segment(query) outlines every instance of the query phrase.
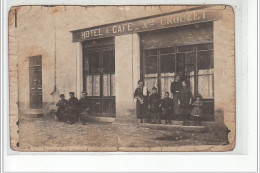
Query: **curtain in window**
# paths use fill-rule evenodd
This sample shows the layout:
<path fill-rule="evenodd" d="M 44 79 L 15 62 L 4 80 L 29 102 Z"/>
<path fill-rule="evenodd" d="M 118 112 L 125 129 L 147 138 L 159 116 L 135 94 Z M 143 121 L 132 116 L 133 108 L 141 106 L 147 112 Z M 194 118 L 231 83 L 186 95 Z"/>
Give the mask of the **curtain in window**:
<path fill-rule="evenodd" d="M 110 74 L 103 74 L 103 96 L 110 96 Z"/>
<path fill-rule="evenodd" d="M 158 90 L 158 80 L 157 78 L 158 74 L 145 74 L 144 83 L 147 87 L 149 92 L 151 92 L 153 87 L 156 87 Z"/>
<path fill-rule="evenodd" d="M 111 74 L 111 86 L 112 88 L 111 93 L 112 91 L 111 96 L 115 96 L 115 74 Z"/>
<path fill-rule="evenodd" d="M 100 75 L 93 75 L 93 96 L 100 96 Z"/>
<path fill-rule="evenodd" d="M 198 92 L 202 97 L 204 99 L 213 99 L 214 97 L 214 69 L 203 69 L 198 71 Z M 194 96 L 195 91 L 194 90 L 194 72 L 191 72 L 190 75 L 190 85 L 193 96 Z"/>
<path fill-rule="evenodd" d="M 170 94 L 170 98 L 174 98 L 173 97 L 170 90 L 171 83 L 174 81 L 174 77 L 175 73 L 161 73 L 161 78 L 162 76 L 161 81 L 161 94 L 162 98 L 164 97 L 165 93 L 165 92 L 169 92 Z"/>
<path fill-rule="evenodd" d="M 214 97 L 214 70 L 212 69 L 205 69 L 203 70 L 199 70 L 198 73 L 198 93 L 203 97 L 201 98 L 208 99 L 213 99 Z"/>
<path fill-rule="evenodd" d="M 88 96 L 92 96 L 92 75 L 87 75 L 87 80 L 86 80 L 87 82 L 86 87 L 87 85 L 86 91 Z"/>

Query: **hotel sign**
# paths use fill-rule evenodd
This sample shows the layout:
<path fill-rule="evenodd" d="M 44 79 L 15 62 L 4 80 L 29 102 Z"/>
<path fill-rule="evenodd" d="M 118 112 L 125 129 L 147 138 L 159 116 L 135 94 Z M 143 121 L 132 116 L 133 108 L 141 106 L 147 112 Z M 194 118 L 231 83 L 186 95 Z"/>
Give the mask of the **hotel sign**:
<path fill-rule="evenodd" d="M 147 18 L 139 19 L 111 24 L 94 27 L 80 30 L 72 31 L 73 37 L 73 42 L 77 42 L 94 39 L 114 36 L 133 33 L 141 32 L 166 28 L 185 25 L 198 23 L 210 21 L 218 20 L 221 16 L 220 12 L 216 10 L 208 10 L 204 9 L 202 10 L 197 10 L 184 12 L 180 13 L 176 13 Z"/>

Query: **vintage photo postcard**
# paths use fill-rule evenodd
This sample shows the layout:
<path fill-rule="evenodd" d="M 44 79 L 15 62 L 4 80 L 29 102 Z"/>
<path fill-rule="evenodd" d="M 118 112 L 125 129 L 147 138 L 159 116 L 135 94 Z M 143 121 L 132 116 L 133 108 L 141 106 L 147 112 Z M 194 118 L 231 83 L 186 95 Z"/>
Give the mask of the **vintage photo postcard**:
<path fill-rule="evenodd" d="M 27 152 L 57 152 L 61 151 L 90 152 L 192 152 L 231 151 L 235 148 L 236 140 L 235 49 L 235 37 L 234 12 L 231 6 L 219 5 L 179 6 L 173 5 L 161 6 L 22 6 L 12 7 L 9 12 L 8 34 L 9 50 L 10 145 L 13 150 Z"/>

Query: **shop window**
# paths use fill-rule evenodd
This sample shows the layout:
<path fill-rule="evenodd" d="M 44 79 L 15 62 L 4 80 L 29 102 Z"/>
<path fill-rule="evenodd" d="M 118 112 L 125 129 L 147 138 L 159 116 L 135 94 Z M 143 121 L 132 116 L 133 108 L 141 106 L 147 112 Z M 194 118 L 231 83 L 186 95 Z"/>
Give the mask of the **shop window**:
<path fill-rule="evenodd" d="M 193 45 L 164 48 L 157 49 L 145 50 L 143 55 L 144 79 L 145 83 L 148 87 L 149 91 L 154 87 L 157 87 L 162 97 L 163 93 L 167 91 L 170 92 L 170 83 L 174 80 L 174 76 L 178 73 L 181 77 L 182 80 L 186 80 L 191 89 L 194 97 L 196 93 L 201 94 L 204 99 L 214 99 L 213 83 L 214 85 L 213 78 L 214 59 L 213 56 L 213 43 L 207 43 L 205 44 Z M 199 70 L 196 72 L 195 70 Z"/>

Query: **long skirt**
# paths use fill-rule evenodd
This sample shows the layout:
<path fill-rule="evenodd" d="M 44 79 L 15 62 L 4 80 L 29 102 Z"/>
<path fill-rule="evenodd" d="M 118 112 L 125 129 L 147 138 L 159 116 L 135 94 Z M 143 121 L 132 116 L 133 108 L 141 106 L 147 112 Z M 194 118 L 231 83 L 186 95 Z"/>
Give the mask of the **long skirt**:
<path fill-rule="evenodd" d="M 173 105 L 174 103 L 173 107 L 173 111 L 174 115 L 178 115 L 183 113 L 182 112 L 179 104 L 178 103 L 179 98 L 179 94 L 175 94 L 177 95 L 173 95 Z"/>
<path fill-rule="evenodd" d="M 144 116 L 144 104 L 140 104 L 139 102 L 136 102 L 136 114 L 137 118 L 142 118 L 143 120 Z"/>

